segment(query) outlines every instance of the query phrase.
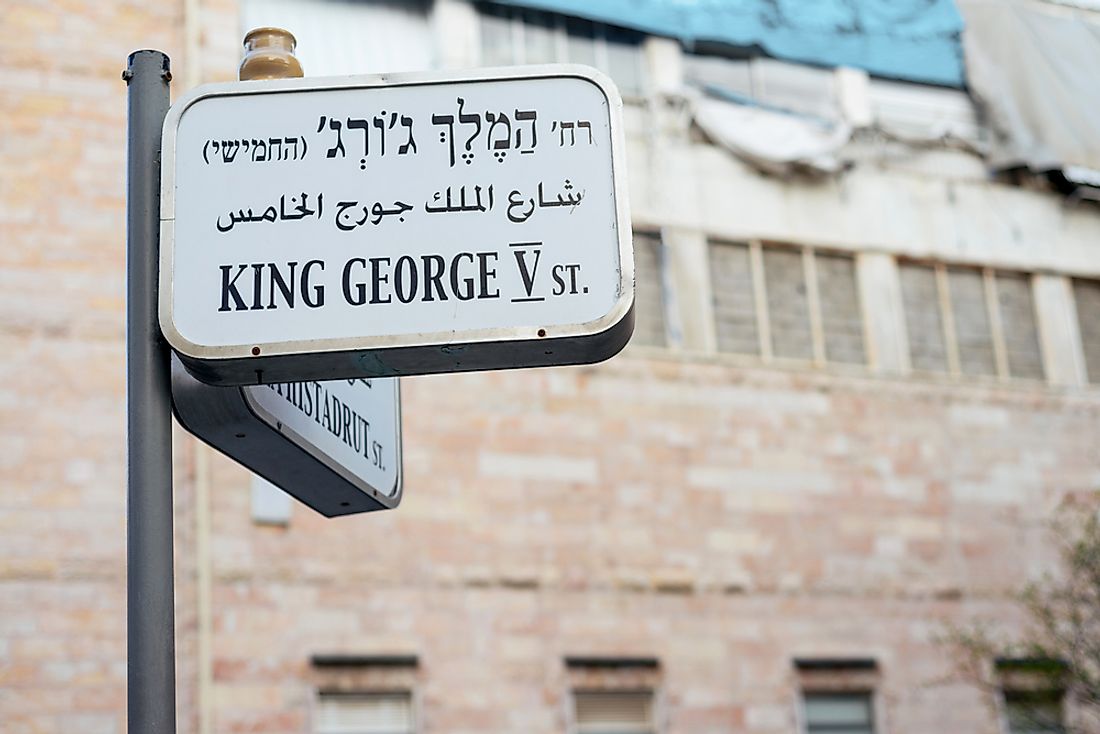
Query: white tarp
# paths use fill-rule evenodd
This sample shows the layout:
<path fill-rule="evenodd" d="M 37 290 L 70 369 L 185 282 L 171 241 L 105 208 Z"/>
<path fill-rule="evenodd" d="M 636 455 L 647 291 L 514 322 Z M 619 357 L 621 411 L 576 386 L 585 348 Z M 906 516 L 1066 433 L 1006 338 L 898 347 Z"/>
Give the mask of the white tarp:
<path fill-rule="evenodd" d="M 866 72 L 849 68 L 823 69 L 763 58 L 729 59 L 710 56 L 687 55 L 684 60 L 684 77 L 689 93 L 697 123 L 713 140 L 762 169 L 774 173 L 830 173 L 848 165 L 851 154 L 844 149 L 855 129 L 870 129 L 879 138 L 920 147 L 955 147 L 982 153 L 985 136 L 969 96 L 964 91 L 867 78 Z"/>
<path fill-rule="evenodd" d="M 787 174 L 798 170 L 821 174 L 835 172 L 845 167 L 839 153 L 851 136 L 851 128 L 843 122 L 829 122 L 749 105 L 744 105 L 694 92 L 690 97 L 694 120 L 710 138 L 762 170 L 777 174 Z"/>
<path fill-rule="evenodd" d="M 1100 98 L 1100 21 L 1097 14 L 1044 3 L 1019 0 L 959 0 L 966 23 L 964 45 L 971 93 L 984 108 L 993 131 L 989 159 L 994 169 L 1024 166 L 1036 171 L 1081 167 L 1100 171 L 1100 117 L 1097 113 L 1097 102 Z"/>

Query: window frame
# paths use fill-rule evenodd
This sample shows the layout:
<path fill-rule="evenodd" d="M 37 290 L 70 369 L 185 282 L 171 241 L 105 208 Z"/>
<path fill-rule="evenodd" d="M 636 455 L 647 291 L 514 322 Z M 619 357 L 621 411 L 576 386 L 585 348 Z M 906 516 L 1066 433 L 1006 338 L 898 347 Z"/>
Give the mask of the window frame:
<path fill-rule="evenodd" d="M 309 670 L 303 693 L 309 702 L 307 730 L 316 733 L 320 715 L 319 707 L 323 696 L 360 696 L 400 694 L 409 697 L 412 733 L 418 734 L 423 723 L 419 658 L 415 653 L 385 653 L 330 651 L 312 653 L 309 658 Z"/>
<path fill-rule="evenodd" d="M 734 245 L 747 247 L 748 251 L 758 349 L 756 354 L 723 350 L 718 347 L 717 333 L 714 334 L 715 351 L 720 355 L 756 359 L 767 365 L 811 366 L 817 369 L 837 369 L 867 371 L 870 367 L 870 351 L 867 315 L 860 283 L 858 252 L 819 246 L 753 238 L 739 241 L 715 237 L 706 237 L 709 259 L 709 248 Z M 801 259 L 801 283 L 806 293 L 806 317 L 811 339 L 811 356 L 807 358 L 781 356 L 774 354 L 771 318 L 768 302 L 764 252 L 769 249 L 798 252 Z M 822 307 L 817 259 L 818 255 L 847 258 L 852 262 L 857 316 L 859 320 L 863 361 L 858 363 L 827 359 L 825 324 Z M 712 294 L 712 315 L 717 296 Z M 707 271 L 713 288 L 713 273 Z"/>
<path fill-rule="evenodd" d="M 384 686 L 378 687 L 333 688 L 329 687 L 316 688 L 311 700 L 310 723 L 310 734 L 344 734 L 321 729 L 319 725 L 321 703 L 324 698 L 336 699 L 341 698 L 353 699 L 360 698 L 380 698 L 396 696 L 406 696 L 408 701 L 411 725 L 407 731 L 396 731 L 367 732 L 364 734 L 419 734 L 421 720 L 417 690 L 411 687 L 397 687 Z"/>
<path fill-rule="evenodd" d="M 1012 730 L 1009 712 L 1010 699 L 1015 697 L 1034 698 L 1036 703 L 1046 700 L 1057 705 L 1059 714 L 1057 734 L 1067 734 L 1071 701 L 1065 678 L 1067 665 L 1063 660 L 1040 657 L 1024 657 L 1018 658 L 1004 657 L 993 660 L 993 666 L 996 676 L 996 705 L 998 713 L 998 729 L 1005 734 L 1027 734 Z"/>
<path fill-rule="evenodd" d="M 647 695 L 649 699 L 649 706 L 650 720 L 648 724 L 649 729 L 644 734 L 662 734 L 663 729 L 660 725 L 660 714 L 659 691 L 658 687 L 597 687 L 585 686 L 569 688 L 568 705 L 568 734 L 612 734 L 612 731 L 604 732 L 597 730 L 582 728 L 582 724 L 578 721 L 577 710 L 577 696 L 586 694 L 607 695 Z"/>
<path fill-rule="evenodd" d="M 807 698 L 813 696 L 854 697 L 858 696 L 865 697 L 869 708 L 869 718 L 870 734 L 881 734 L 878 719 L 879 704 L 876 689 L 860 687 L 852 688 L 831 688 L 812 687 L 801 689 L 799 697 L 800 711 L 800 726 L 799 731 L 803 734 L 828 734 L 832 732 L 842 732 L 851 730 L 847 725 L 828 725 L 823 729 L 818 727 L 811 731 L 811 724 L 808 713 Z"/>
<path fill-rule="evenodd" d="M 925 378 L 946 378 L 954 381 L 1005 384 L 1040 385 L 1047 383 L 1045 356 L 1042 340 L 1040 315 L 1037 310 L 1034 293 L 1035 273 L 1029 270 L 1016 270 L 1000 267 L 896 256 L 895 261 L 898 268 L 908 265 L 933 270 L 936 287 L 937 305 L 944 344 L 945 368 L 943 372 L 912 367 L 912 344 L 906 323 L 906 347 L 910 373 Z M 982 295 L 985 317 L 989 326 L 994 366 L 993 374 L 978 375 L 963 373 L 957 327 L 949 281 L 949 272 L 966 270 L 978 273 L 982 281 Z M 1006 276 L 1021 276 L 1026 278 L 1037 339 L 1038 358 L 1043 374 L 1038 377 L 1012 374 L 1009 366 L 1007 341 L 997 282 L 997 277 L 1002 274 Z M 903 292 L 901 306 L 904 319 L 907 309 Z"/>
<path fill-rule="evenodd" d="M 797 684 L 792 692 L 796 716 L 796 730 L 801 734 L 809 734 L 809 724 L 806 703 L 807 695 L 830 695 L 861 694 L 867 696 L 870 707 L 870 721 L 873 734 L 885 734 L 881 670 L 875 657 L 849 656 L 838 657 L 814 655 L 807 657 L 794 657 L 793 664 Z"/>
<path fill-rule="evenodd" d="M 564 656 L 565 684 L 561 705 L 565 721 L 567 734 L 584 734 L 577 722 L 577 694 L 584 693 L 643 693 L 649 695 L 650 729 L 653 734 L 662 734 L 665 730 L 664 697 L 660 659 L 650 656 L 573 654 Z"/>
<path fill-rule="evenodd" d="M 1095 388 L 1100 387 L 1100 362 L 1094 365 L 1090 365 L 1089 356 L 1089 348 L 1092 344 L 1091 340 L 1086 344 L 1086 333 L 1083 328 L 1084 321 L 1082 313 L 1078 288 L 1079 284 L 1084 288 L 1095 288 L 1100 292 L 1100 276 L 1085 276 L 1071 275 L 1067 277 L 1069 283 L 1069 293 L 1072 306 L 1072 315 L 1079 345 L 1080 373 L 1082 377 L 1082 386 L 1086 388 Z"/>
<path fill-rule="evenodd" d="M 1010 687 L 1001 686 L 998 690 L 998 701 L 1000 730 L 1005 734 L 1029 734 L 1032 730 L 1021 732 L 1013 729 L 1011 725 L 1011 718 L 1009 714 L 1010 698 L 1017 696 L 1050 696 L 1050 702 L 1057 705 L 1059 712 L 1059 720 L 1058 729 L 1050 734 L 1066 734 L 1070 731 L 1066 728 L 1067 708 L 1067 693 L 1063 690 L 1056 690 L 1030 689 L 1018 687 Z"/>

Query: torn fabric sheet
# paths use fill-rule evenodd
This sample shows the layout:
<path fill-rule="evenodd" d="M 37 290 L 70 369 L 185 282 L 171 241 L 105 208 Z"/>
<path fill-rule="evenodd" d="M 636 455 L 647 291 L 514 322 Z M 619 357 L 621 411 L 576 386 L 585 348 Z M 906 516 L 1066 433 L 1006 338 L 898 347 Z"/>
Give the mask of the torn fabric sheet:
<path fill-rule="evenodd" d="M 998 169 L 1026 167 L 1036 172 L 1076 167 L 1100 170 L 1100 116 L 1096 115 L 1095 100 L 1100 98 L 1100 25 L 1093 14 L 1066 8 L 1011 0 L 961 0 L 960 5 L 968 24 L 964 40 L 971 93 L 984 109 L 993 132 L 989 156 L 990 165 Z"/>
<path fill-rule="evenodd" d="M 835 173 L 847 166 L 839 153 L 851 137 L 851 128 L 843 122 L 830 122 L 754 106 L 739 104 L 693 90 L 688 96 L 695 121 L 709 137 L 759 169 L 776 175 L 789 175 L 800 171 L 821 174 Z"/>

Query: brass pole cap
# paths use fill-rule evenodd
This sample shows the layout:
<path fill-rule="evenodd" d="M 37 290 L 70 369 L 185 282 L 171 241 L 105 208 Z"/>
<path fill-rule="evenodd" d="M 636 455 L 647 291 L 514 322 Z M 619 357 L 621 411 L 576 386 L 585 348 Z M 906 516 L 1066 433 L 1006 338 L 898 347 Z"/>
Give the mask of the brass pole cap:
<path fill-rule="evenodd" d="M 261 27 L 249 31 L 244 38 L 244 54 L 239 68 L 238 77 L 240 81 L 303 77 L 304 73 L 300 62 L 294 55 L 296 40 L 292 33 L 284 29 L 272 27 Z"/>

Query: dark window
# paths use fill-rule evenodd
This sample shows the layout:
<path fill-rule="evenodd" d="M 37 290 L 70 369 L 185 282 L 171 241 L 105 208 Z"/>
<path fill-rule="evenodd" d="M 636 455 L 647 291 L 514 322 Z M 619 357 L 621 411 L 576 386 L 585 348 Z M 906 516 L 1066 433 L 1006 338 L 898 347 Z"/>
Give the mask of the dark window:
<path fill-rule="evenodd" d="M 652 691 L 574 691 L 575 728 L 576 734 L 654 734 L 653 695 Z"/>
<path fill-rule="evenodd" d="M 1009 690 L 1004 692 L 1005 716 L 1009 734 L 1064 734 L 1063 719 L 1062 693 L 1052 691 L 1015 691 Z"/>
<path fill-rule="evenodd" d="M 807 734 L 874 734 L 873 710 L 870 692 L 805 692 L 804 697 L 804 707 Z"/>

